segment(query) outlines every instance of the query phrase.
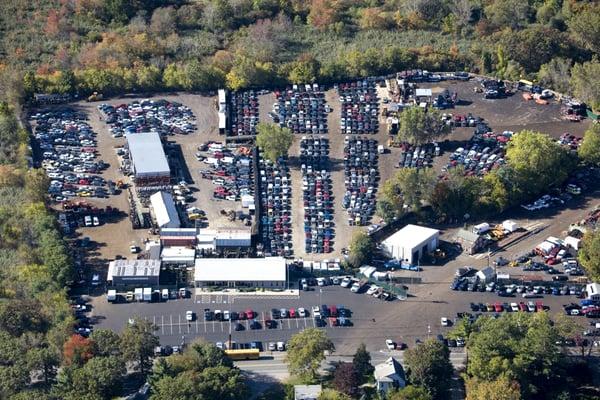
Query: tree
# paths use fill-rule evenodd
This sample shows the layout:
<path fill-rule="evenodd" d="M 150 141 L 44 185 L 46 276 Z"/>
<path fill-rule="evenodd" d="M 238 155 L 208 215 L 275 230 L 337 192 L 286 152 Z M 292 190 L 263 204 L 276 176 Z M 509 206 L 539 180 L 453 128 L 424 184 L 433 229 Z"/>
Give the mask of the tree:
<path fill-rule="evenodd" d="M 558 57 L 560 58 L 554 58 L 545 64 L 541 65 L 538 75 L 538 79 L 541 85 L 552 88 L 560 93 L 567 94 L 569 93 L 571 88 L 569 83 L 572 60 Z"/>
<path fill-rule="evenodd" d="M 596 54 L 600 54 L 600 6 L 591 4 L 568 20 L 568 25 L 575 38 L 590 50 Z"/>
<path fill-rule="evenodd" d="M 376 214 L 381 218 L 388 224 L 392 222 L 401 215 L 402 205 L 395 205 L 387 199 L 383 198 L 377 199 L 376 208 Z"/>
<path fill-rule="evenodd" d="M 173 7 L 160 7 L 155 9 L 152 15 L 150 25 L 150 30 L 155 33 L 161 36 L 166 36 L 169 34 L 174 32 L 176 27 L 176 13 Z"/>
<path fill-rule="evenodd" d="M 62 94 L 70 94 L 74 93 L 77 85 L 75 74 L 70 70 L 61 70 L 59 74 L 54 86 L 57 93 Z"/>
<path fill-rule="evenodd" d="M 584 134 L 583 140 L 578 150 L 578 153 L 581 160 L 588 164 L 597 166 L 600 165 L 600 125 L 596 124 L 592 124 L 589 128 Z"/>
<path fill-rule="evenodd" d="M 575 165 L 574 159 L 570 155 L 567 150 L 563 148 L 548 136 L 538 132 L 524 130 L 514 135 L 508 145 L 506 153 L 507 164 L 514 172 L 515 184 L 518 191 L 517 197 L 521 199 L 528 199 L 546 190 L 553 185 L 559 185 L 564 182 Z M 552 171 L 551 175 L 548 171 Z"/>
<path fill-rule="evenodd" d="M 430 339 L 414 348 L 410 349 L 405 352 L 405 362 L 407 366 L 407 374 L 411 384 L 424 387 L 431 394 L 434 399 L 441 399 L 446 398 L 446 394 L 450 386 L 453 372 L 453 368 L 449 358 L 450 352 L 447 346 L 436 340 Z"/>
<path fill-rule="evenodd" d="M 509 379 L 503 375 L 496 379 L 489 381 L 484 381 L 473 378 L 466 380 L 466 389 L 467 395 L 466 400 L 521 400 L 520 386 L 517 382 Z"/>
<path fill-rule="evenodd" d="M 70 337 L 63 345 L 63 363 L 67 366 L 73 365 L 79 367 L 83 365 L 94 356 L 95 348 L 95 344 L 93 340 L 81 336 L 77 334 Z"/>
<path fill-rule="evenodd" d="M 352 363 L 354 367 L 359 378 L 360 383 L 363 383 L 369 379 L 372 375 L 374 371 L 374 368 L 371 363 L 371 358 L 370 354 L 366 349 L 365 343 L 361 343 L 354 354 Z"/>
<path fill-rule="evenodd" d="M 26 174 L 25 183 L 25 190 L 27 198 L 30 202 L 43 202 L 45 199 L 45 195 L 47 191 L 49 183 L 49 180 L 44 170 L 40 168 L 36 168 L 34 169 L 29 169 Z"/>
<path fill-rule="evenodd" d="M 259 123 L 256 128 L 257 132 L 256 143 L 265 158 L 275 163 L 280 157 L 286 157 L 291 146 L 293 141 L 293 133 L 288 128 L 282 127 L 272 123 Z"/>
<path fill-rule="evenodd" d="M 325 359 L 324 351 L 330 351 L 334 349 L 333 343 L 327 337 L 324 331 L 314 328 L 309 328 L 293 336 L 288 343 L 288 348 L 286 360 L 290 374 L 308 381 L 313 381 L 317 376 L 317 372 L 321 362 Z"/>
<path fill-rule="evenodd" d="M 59 355 L 52 348 L 45 346 L 47 347 L 37 347 L 28 350 L 26 354 L 27 362 L 29 371 L 41 372 L 44 382 L 48 385 L 53 378 L 55 377 L 59 363 Z"/>
<path fill-rule="evenodd" d="M 495 27 L 503 27 L 507 26 L 511 28 L 516 29 L 522 26 L 526 23 L 529 11 L 529 3 L 518 0 L 495 0 L 489 4 L 485 9 L 485 13 Z"/>
<path fill-rule="evenodd" d="M 123 355 L 125 360 L 133 362 L 139 368 L 141 373 L 145 374 L 151 366 L 151 358 L 154 353 L 154 348 L 159 345 L 159 339 L 153 332 L 158 328 L 150 322 L 139 318 L 134 318 L 133 323 L 127 326 L 121 335 L 121 343 Z"/>
<path fill-rule="evenodd" d="M 0 305 L 0 328 L 14 336 L 20 336 L 27 332 L 36 332 L 41 333 L 46 331 L 48 327 L 48 321 L 41 311 L 41 305 L 37 300 L 27 299 L 16 299 Z"/>
<path fill-rule="evenodd" d="M 381 192 L 380 199 L 386 201 L 396 208 L 397 215 L 402 215 L 405 211 L 405 207 L 413 210 L 418 211 L 422 205 L 423 201 L 430 199 L 436 182 L 437 178 L 432 170 L 412 168 L 403 168 L 397 172 L 383 184 Z"/>
<path fill-rule="evenodd" d="M 110 356 L 108 357 L 95 357 L 89 360 L 86 364 L 79 368 L 72 367 L 65 367 L 61 371 L 58 378 L 58 383 L 53 387 L 53 391 L 56 397 L 65 400 L 88 399 L 99 400 L 113 397 L 119 393 L 126 372 L 125 363 L 118 357 Z"/>
<path fill-rule="evenodd" d="M 479 179 L 472 177 L 464 177 L 464 168 L 453 168 L 449 173 L 446 180 L 439 181 L 435 186 L 429 199 L 430 204 L 439 215 L 460 221 L 467 214 L 474 214 L 481 190 L 481 184 Z"/>
<path fill-rule="evenodd" d="M 590 230 L 584 234 L 582 243 L 578 253 L 578 260 L 591 280 L 595 282 L 600 281 L 600 231 L 592 231 Z"/>
<path fill-rule="evenodd" d="M 319 394 L 318 400 L 350 400 L 352 399 L 348 395 L 344 394 L 332 389 L 323 389 L 323 390 L 320 395 Z"/>
<path fill-rule="evenodd" d="M 292 63 L 290 71 L 288 75 L 288 81 L 295 84 L 312 83 L 316 81 L 318 74 L 320 66 L 318 61 L 313 57 L 309 55 L 301 56 L 300 59 Z"/>
<path fill-rule="evenodd" d="M 94 349 L 93 353 L 100 356 L 121 355 L 121 347 L 120 338 L 118 334 L 111 330 L 107 329 L 97 329 L 99 330 L 94 330 L 90 338 L 94 344 Z"/>
<path fill-rule="evenodd" d="M 351 397 L 355 397 L 359 393 L 358 387 L 360 383 L 358 374 L 352 363 L 340 362 L 336 367 L 333 376 L 333 385 L 336 390 L 347 395 Z"/>
<path fill-rule="evenodd" d="M 482 381 L 492 381 L 503 375 L 510 381 L 516 381 L 520 384 L 522 398 L 528 398 L 535 393 L 543 393 L 548 398 L 555 398 L 553 395 L 556 390 L 562 390 L 564 383 L 560 373 L 562 356 L 556 344 L 559 337 L 557 329 L 553 326 L 547 313 L 526 314 L 521 312 L 503 315 L 500 319 L 488 318 L 478 319 L 468 340 L 469 360 L 467 367 L 467 377 L 478 379 Z"/>
<path fill-rule="evenodd" d="M 385 399 L 389 400 L 432 400 L 432 397 L 429 393 L 425 388 L 416 386 L 409 385 L 401 389 L 389 392 Z"/>
<path fill-rule="evenodd" d="M 593 110 L 600 110 L 600 63 L 596 57 L 592 60 L 581 64 L 575 64 L 572 69 L 570 83 L 572 87 L 573 93 L 578 99 L 588 104 Z"/>
<path fill-rule="evenodd" d="M 373 256 L 373 252 L 375 251 L 375 243 L 371 237 L 366 233 L 362 231 L 357 231 L 352 237 L 352 239 L 349 245 L 350 256 L 349 257 L 349 262 L 356 268 L 358 268 L 365 264 L 369 263 Z"/>
<path fill-rule="evenodd" d="M 440 138 L 449 132 L 449 128 L 446 124 L 442 123 L 439 112 L 435 110 L 425 110 L 420 107 L 410 107 L 402 112 L 400 115 L 398 136 L 400 140 L 405 141 L 414 145 L 419 145 L 427 143 Z"/>

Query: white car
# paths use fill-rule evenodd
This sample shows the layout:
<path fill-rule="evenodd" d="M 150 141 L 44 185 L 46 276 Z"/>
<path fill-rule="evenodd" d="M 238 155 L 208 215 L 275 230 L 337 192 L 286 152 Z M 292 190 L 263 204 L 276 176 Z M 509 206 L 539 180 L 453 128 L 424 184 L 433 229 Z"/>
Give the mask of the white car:
<path fill-rule="evenodd" d="M 189 310 L 187 311 L 186 312 L 186 321 L 190 322 L 194 320 L 194 315 L 193 311 Z"/>
<path fill-rule="evenodd" d="M 379 289 L 380 288 L 376 285 L 372 285 L 367 291 L 366 294 L 371 296 L 375 294 Z"/>
<path fill-rule="evenodd" d="M 342 287 L 347 288 L 351 285 L 352 281 L 349 277 L 347 277 L 343 279 L 340 285 Z"/>
<path fill-rule="evenodd" d="M 277 350 L 280 351 L 285 351 L 285 342 L 277 342 Z"/>
<path fill-rule="evenodd" d="M 518 304 L 514 302 L 510 304 L 511 310 L 514 312 L 518 312 L 520 310 Z"/>
<path fill-rule="evenodd" d="M 86 227 L 91 227 L 93 225 L 91 215 L 90 217 L 89 215 L 84 217 L 84 222 Z"/>
<path fill-rule="evenodd" d="M 393 340 L 389 339 L 386 339 L 385 341 L 386 347 L 390 350 L 394 350 L 396 348 L 396 344 Z"/>
<path fill-rule="evenodd" d="M 100 225 L 99 218 L 96 216 L 94 216 L 93 219 L 93 224 L 94 226 L 98 226 Z"/>
<path fill-rule="evenodd" d="M 224 310 L 223 313 L 223 320 L 225 321 L 229 321 L 230 319 L 230 314 L 229 310 Z"/>
<path fill-rule="evenodd" d="M 321 278 L 317 278 L 317 285 L 320 286 L 326 286 L 326 282 L 324 277 L 323 279 L 321 276 Z"/>
<path fill-rule="evenodd" d="M 447 317 L 441 317 L 441 324 L 444 328 L 445 327 L 449 326 L 449 321 Z"/>
<path fill-rule="evenodd" d="M 300 307 L 297 311 L 298 311 L 298 315 L 300 318 L 304 318 L 307 317 L 307 313 L 305 308 Z"/>
<path fill-rule="evenodd" d="M 222 350 L 224 350 L 224 346 L 223 342 L 216 342 L 216 347 Z"/>

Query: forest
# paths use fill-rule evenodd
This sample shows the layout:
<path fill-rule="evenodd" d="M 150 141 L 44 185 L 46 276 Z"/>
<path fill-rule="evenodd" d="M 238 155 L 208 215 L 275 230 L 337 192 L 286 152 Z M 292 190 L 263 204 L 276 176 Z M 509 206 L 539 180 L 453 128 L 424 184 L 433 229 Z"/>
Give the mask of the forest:
<path fill-rule="evenodd" d="M 84 94 L 95 91 L 110 94 L 134 91 L 179 90 L 207 91 L 226 86 L 235 90 L 250 87 L 271 87 L 303 82 L 335 82 L 363 76 L 388 74 L 407 68 L 454 71 L 465 70 L 510 79 L 531 78 L 546 86 L 575 95 L 595 108 L 599 105 L 597 76 L 600 66 L 596 57 L 600 40 L 600 5 L 594 1 L 557 0 L 278 0 L 45 0 L 33 2 L 1 2 L 2 33 L 0 48 L 4 60 L 2 85 L 10 87 L 10 95 L 15 99 L 29 98 L 34 92 Z"/>

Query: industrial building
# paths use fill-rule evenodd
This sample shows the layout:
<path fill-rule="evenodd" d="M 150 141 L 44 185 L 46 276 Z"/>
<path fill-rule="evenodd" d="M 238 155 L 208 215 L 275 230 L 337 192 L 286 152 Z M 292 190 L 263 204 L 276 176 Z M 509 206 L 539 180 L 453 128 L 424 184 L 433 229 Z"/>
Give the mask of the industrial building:
<path fill-rule="evenodd" d="M 219 228 L 221 229 L 200 229 L 197 236 L 198 249 L 203 250 L 216 251 L 217 249 L 236 248 L 245 248 L 251 246 L 251 229 L 246 229 Z"/>
<path fill-rule="evenodd" d="M 433 252 L 438 246 L 439 234 L 439 230 L 415 225 L 409 224 L 386 239 L 382 243 L 383 250 L 391 257 L 410 264 L 415 264 L 426 254 Z"/>
<path fill-rule="evenodd" d="M 200 258 L 196 259 L 195 266 L 194 279 L 196 287 L 213 287 L 238 288 L 251 287 L 273 289 L 285 289 L 287 280 L 287 268 L 285 259 L 282 257 L 268 257 L 266 258 Z"/>
<path fill-rule="evenodd" d="M 194 266 L 195 262 L 195 249 L 191 248 L 184 247 L 178 246 L 173 246 L 171 247 L 165 247 L 162 249 L 161 256 L 162 263 L 165 265 L 193 266 Z"/>
<path fill-rule="evenodd" d="M 175 204 L 172 195 L 166 192 L 160 191 L 150 196 L 150 202 L 152 211 L 156 224 L 160 228 L 179 228 L 181 224 Z"/>
<path fill-rule="evenodd" d="M 127 134 L 126 137 L 131 160 L 135 183 L 139 186 L 155 186 L 168 185 L 170 182 L 170 169 L 162 144 L 159 134 L 155 132 L 143 133 Z"/>
<path fill-rule="evenodd" d="M 160 241 L 162 246 L 176 246 L 195 247 L 197 242 L 197 228 L 162 228 L 160 231 Z"/>
<path fill-rule="evenodd" d="M 108 267 L 107 282 L 109 286 L 155 286 L 159 285 L 159 279 L 161 264 L 160 260 L 147 259 L 133 260 L 119 259 L 110 262 Z"/>

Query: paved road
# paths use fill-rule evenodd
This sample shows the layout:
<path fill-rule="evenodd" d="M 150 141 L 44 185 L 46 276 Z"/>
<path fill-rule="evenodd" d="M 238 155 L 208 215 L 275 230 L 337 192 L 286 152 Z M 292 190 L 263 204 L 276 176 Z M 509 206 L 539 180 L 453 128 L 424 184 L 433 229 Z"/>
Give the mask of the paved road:
<path fill-rule="evenodd" d="M 285 362 L 285 353 L 279 352 L 267 352 L 259 360 L 241 361 L 234 363 L 245 373 L 251 375 L 254 379 L 258 378 L 266 381 L 271 380 L 282 380 L 288 377 L 287 365 Z M 385 361 L 390 357 L 394 357 L 398 361 L 404 365 L 404 351 L 395 351 L 381 350 L 377 352 L 371 352 L 371 364 L 375 366 Z M 321 371 L 324 372 L 332 370 L 337 362 L 352 362 L 352 356 L 345 356 L 333 355 L 327 357 L 321 366 Z M 450 355 L 450 361 L 457 370 L 466 366 L 466 354 L 462 349 L 459 351 L 452 351 Z"/>

